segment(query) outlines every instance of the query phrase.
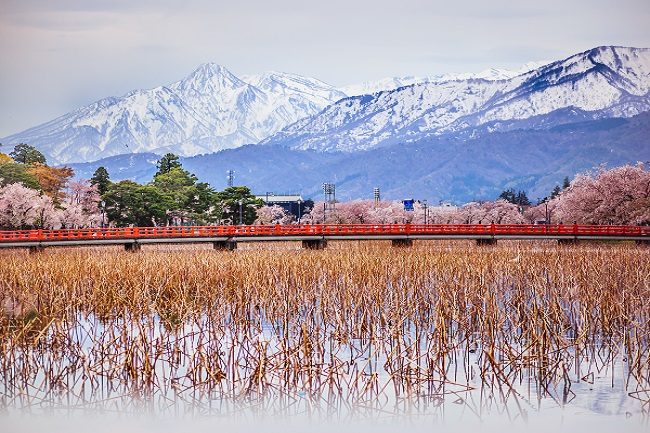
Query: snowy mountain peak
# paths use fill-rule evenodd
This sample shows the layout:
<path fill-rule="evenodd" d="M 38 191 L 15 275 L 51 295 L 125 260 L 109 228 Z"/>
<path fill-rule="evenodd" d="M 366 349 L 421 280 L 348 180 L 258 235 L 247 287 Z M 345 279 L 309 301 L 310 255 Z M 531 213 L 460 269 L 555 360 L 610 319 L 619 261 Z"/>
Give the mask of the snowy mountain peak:
<path fill-rule="evenodd" d="M 225 67 L 214 63 L 204 63 L 182 80 L 148 90 L 134 90 L 121 97 L 105 98 L 46 123 L 2 139 L 2 142 L 10 145 L 25 142 L 35 145 L 54 163 L 89 161 L 125 153 L 144 152 L 172 152 L 185 156 L 208 153 L 255 143 L 306 116 L 312 115 L 344 96 L 333 87 L 315 79 L 277 72 L 264 74 L 258 82 L 250 84 L 235 75 Z"/>
<path fill-rule="evenodd" d="M 238 88 L 246 85 L 246 83 L 238 78 L 225 67 L 214 63 L 205 63 L 200 66 L 184 79 L 172 84 L 169 88 L 183 92 L 195 92 L 201 94 L 213 94 L 216 92 L 225 91 Z"/>

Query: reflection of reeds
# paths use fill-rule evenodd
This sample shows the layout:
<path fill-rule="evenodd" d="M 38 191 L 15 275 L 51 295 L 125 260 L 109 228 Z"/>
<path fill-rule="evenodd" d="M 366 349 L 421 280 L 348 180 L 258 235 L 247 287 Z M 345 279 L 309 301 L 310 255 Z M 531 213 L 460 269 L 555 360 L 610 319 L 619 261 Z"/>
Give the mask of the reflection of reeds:
<path fill-rule="evenodd" d="M 507 243 L 488 249 L 461 242 L 418 243 L 411 249 L 393 249 L 380 242 L 366 244 L 342 243 L 323 251 L 288 250 L 282 246 L 244 249 L 226 253 L 197 248 L 167 250 L 156 246 L 133 255 L 109 248 L 57 250 L 36 255 L 0 252 L 0 300 L 3 306 L 0 328 L 2 406 L 15 408 L 65 406 L 125 410 L 140 404 L 158 410 L 195 410 L 201 412 L 236 412 L 242 408 L 283 413 L 304 412 L 326 416 L 342 412 L 375 413 L 438 410 L 457 402 L 479 417 L 488 410 L 502 410 L 512 418 L 523 417 L 547 398 L 563 405 L 571 402 L 580 386 L 597 375 L 610 377 L 613 385 L 623 387 L 645 415 L 650 411 L 649 327 L 650 315 L 650 250 L 626 245 L 557 247 L 547 243 Z"/>

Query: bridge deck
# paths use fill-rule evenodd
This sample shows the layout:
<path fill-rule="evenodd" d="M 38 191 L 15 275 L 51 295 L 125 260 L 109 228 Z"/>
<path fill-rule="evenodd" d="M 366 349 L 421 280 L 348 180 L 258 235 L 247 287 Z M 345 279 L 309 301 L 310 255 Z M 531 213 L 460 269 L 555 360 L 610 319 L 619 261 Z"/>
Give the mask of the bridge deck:
<path fill-rule="evenodd" d="M 66 246 L 165 243 L 297 241 L 330 240 L 394 240 L 486 239 L 610 240 L 650 241 L 650 227 L 638 226 L 558 225 L 469 224 L 357 224 L 321 225 L 300 224 L 296 225 L 221 226 L 97 228 L 77 229 L 0 231 L 0 248 L 48 246 Z"/>

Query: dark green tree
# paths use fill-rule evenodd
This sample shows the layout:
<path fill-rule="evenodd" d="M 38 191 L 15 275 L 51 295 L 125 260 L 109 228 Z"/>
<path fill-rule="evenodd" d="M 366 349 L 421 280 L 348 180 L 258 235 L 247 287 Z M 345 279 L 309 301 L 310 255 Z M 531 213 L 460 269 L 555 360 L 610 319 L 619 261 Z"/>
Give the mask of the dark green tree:
<path fill-rule="evenodd" d="M 561 187 L 558 185 L 556 185 L 551 192 L 550 197 L 552 199 L 559 195 L 562 191 Z"/>
<path fill-rule="evenodd" d="M 568 176 L 564 178 L 562 188 L 564 190 L 570 187 L 571 184 Z"/>
<path fill-rule="evenodd" d="M 511 188 L 512 189 L 505 190 L 500 194 L 498 198 L 501 199 L 505 200 L 511 203 L 516 203 L 516 195 L 515 190 Z"/>
<path fill-rule="evenodd" d="M 182 166 L 178 156 L 172 153 L 167 153 L 158 161 L 156 167 L 157 167 L 157 171 L 155 175 L 156 176 L 170 172 L 174 168 L 181 168 Z"/>
<path fill-rule="evenodd" d="M 37 178 L 29 173 L 28 172 L 28 166 L 22 164 L 14 163 L 10 163 L 0 164 L 0 186 L 4 186 L 8 184 L 21 183 L 26 187 L 38 190 L 42 189 L 41 188 Z"/>
<path fill-rule="evenodd" d="M 157 174 L 151 184 L 166 196 L 171 206 L 168 210 L 168 215 L 181 223 L 190 222 L 194 224 L 202 224 L 210 221 L 211 217 L 210 212 L 213 207 L 213 200 L 214 192 L 207 183 L 203 183 L 197 182 L 196 176 L 183 169 L 180 166 L 171 168 L 168 172 Z"/>
<path fill-rule="evenodd" d="M 531 203 L 528 197 L 527 196 L 525 191 L 518 191 L 515 198 L 515 202 L 514 203 L 520 206 L 529 206 Z"/>
<path fill-rule="evenodd" d="M 152 226 L 165 224 L 167 217 L 166 211 L 172 207 L 168 197 L 163 194 L 153 185 L 141 185 L 129 180 L 125 180 L 112 184 L 107 192 L 102 197 L 105 202 L 106 215 L 109 221 L 119 227 L 132 225 L 137 226 Z"/>
<path fill-rule="evenodd" d="M 111 183 L 109 174 L 106 168 L 100 165 L 95 171 L 90 180 L 90 184 L 96 187 L 100 195 L 103 195 L 109 190 Z"/>
<path fill-rule="evenodd" d="M 24 143 L 20 143 L 14 147 L 14 149 L 9 155 L 13 158 L 15 162 L 29 165 L 37 163 L 44 165 L 46 165 L 46 159 L 44 155 L 34 147 L 30 145 Z"/>
<path fill-rule="evenodd" d="M 526 191 L 519 191 L 515 192 L 515 190 L 511 188 L 502 192 L 498 198 L 508 201 L 510 203 L 515 204 L 519 206 L 527 206 L 531 204 L 525 192 Z"/>
<path fill-rule="evenodd" d="M 256 210 L 265 204 L 263 200 L 257 198 L 253 195 L 248 187 L 242 186 L 227 187 L 224 191 L 216 193 L 215 196 L 218 206 L 222 208 L 222 216 L 224 220 L 229 221 L 233 224 L 239 224 L 240 218 L 240 200 L 241 202 L 241 214 L 243 224 L 252 224 L 257 217 Z"/>

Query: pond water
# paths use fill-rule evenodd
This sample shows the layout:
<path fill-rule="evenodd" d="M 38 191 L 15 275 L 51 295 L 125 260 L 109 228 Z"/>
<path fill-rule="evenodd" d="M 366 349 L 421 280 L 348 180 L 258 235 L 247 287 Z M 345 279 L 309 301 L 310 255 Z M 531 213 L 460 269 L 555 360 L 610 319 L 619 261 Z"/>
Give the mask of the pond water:
<path fill-rule="evenodd" d="M 268 322 L 261 312 L 244 325 L 222 318 L 204 316 L 182 323 L 149 316 L 136 319 L 106 318 L 80 314 L 66 320 L 55 320 L 29 334 L 28 342 L 4 348 L 0 384 L 3 431 L 86 431 L 90 425 L 96 431 L 212 431 L 216 427 L 230 431 L 330 431 L 335 428 L 340 431 L 428 431 L 433 425 L 459 431 L 500 431 L 517 425 L 530 431 L 584 431 L 648 431 L 650 400 L 647 350 L 629 352 L 624 341 L 599 338 L 589 340 L 567 337 L 555 340 L 541 352 L 537 344 L 524 338 L 467 334 L 451 325 L 442 335 L 438 329 L 407 322 L 363 331 L 363 335 L 341 334 L 341 327 L 323 323 L 313 326 L 295 319 Z"/>

